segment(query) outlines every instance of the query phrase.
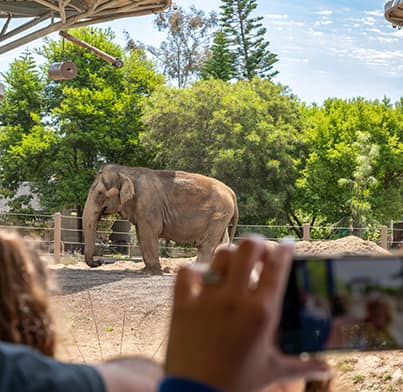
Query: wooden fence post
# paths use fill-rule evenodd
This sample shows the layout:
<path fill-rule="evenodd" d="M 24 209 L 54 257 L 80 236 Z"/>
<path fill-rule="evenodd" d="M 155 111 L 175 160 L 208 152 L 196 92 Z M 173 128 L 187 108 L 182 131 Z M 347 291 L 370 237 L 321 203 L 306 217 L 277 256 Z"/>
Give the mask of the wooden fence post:
<path fill-rule="evenodd" d="M 382 248 L 387 249 L 388 247 L 388 227 L 386 226 L 381 226 L 381 237 L 380 241 L 381 245 Z"/>
<path fill-rule="evenodd" d="M 303 240 L 306 241 L 310 241 L 310 224 L 308 223 L 304 223 L 303 226 Z"/>
<path fill-rule="evenodd" d="M 61 229 L 62 217 L 60 212 L 58 212 L 54 214 L 54 257 L 55 263 L 60 263 L 61 249 Z"/>

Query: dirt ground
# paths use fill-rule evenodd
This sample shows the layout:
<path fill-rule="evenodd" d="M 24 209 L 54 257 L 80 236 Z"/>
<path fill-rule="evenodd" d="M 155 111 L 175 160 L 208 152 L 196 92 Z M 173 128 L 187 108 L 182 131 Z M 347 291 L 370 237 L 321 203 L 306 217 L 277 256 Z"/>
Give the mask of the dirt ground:
<path fill-rule="evenodd" d="M 121 261 L 111 264 L 106 264 L 96 269 L 90 269 L 82 262 L 66 258 L 64 264 L 50 265 L 53 283 L 52 296 L 52 306 L 55 312 L 59 338 L 57 356 L 63 360 L 90 363 L 130 354 L 142 354 L 161 361 L 165 353 L 167 332 L 175 273 L 181 265 L 193 262 L 195 259 L 161 259 L 164 276 L 151 276 L 142 274 L 141 270 L 144 266 L 143 262 Z M 403 391 L 403 351 L 390 352 L 354 353 L 331 355 L 327 357 L 335 372 L 334 389 L 338 391 L 377 391 L 394 392 Z M 356 237 L 348 237 L 334 241 L 297 242 L 297 253 L 302 255 L 337 254 L 382 254 L 389 253 L 372 242 L 362 240 Z"/>

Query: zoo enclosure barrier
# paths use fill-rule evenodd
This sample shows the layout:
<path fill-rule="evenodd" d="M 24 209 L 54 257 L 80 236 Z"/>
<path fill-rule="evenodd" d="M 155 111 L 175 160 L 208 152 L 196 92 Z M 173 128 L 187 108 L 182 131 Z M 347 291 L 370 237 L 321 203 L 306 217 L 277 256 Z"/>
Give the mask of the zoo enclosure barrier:
<path fill-rule="evenodd" d="M 0 213 L 0 228 L 18 230 L 23 236 L 29 236 L 32 241 L 40 241 L 45 253 L 52 255 L 58 264 L 64 254 L 83 254 L 84 247 L 81 217 L 63 214 L 59 212 L 52 215 L 35 214 Z M 354 234 L 364 239 L 369 239 L 386 249 L 403 246 L 403 227 L 401 223 L 397 225 L 359 228 L 332 226 L 312 226 L 307 223 L 302 226 L 268 225 L 238 225 L 235 241 L 239 240 L 242 236 L 248 233 L 256 233 L 261 234 L 269 240 L 275 241 L 288 235 L 292 235 L 299 240 L 309 241 L 342 238 Z M 96 256 L 103 256 L 104 258 L 141 259 L 141 252 L 134 228 L 128 221 L 111 217 L 105 217 L 99 222 L 96 239 Z M 163 257 L 190 257 L 195 255 L 195 249 L 191 246 L 176 244 L 171 241 L 160 240 L 160 252 Z"/>

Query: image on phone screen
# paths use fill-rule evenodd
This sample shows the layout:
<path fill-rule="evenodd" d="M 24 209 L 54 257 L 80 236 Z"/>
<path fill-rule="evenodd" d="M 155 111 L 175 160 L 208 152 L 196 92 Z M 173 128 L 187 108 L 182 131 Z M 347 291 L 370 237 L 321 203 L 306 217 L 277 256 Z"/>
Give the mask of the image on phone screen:
<path fill-rule="evenodd" d="M 284 300 L 282 318 L 279 330 L 279 342 L 283 352 L 293 354 L 331 350 L 360 350 L 365 351 L 403 348 L 403 259 L 399 257 L 352 257 L 319 259 L 314 257 L 294 260 Z"/>

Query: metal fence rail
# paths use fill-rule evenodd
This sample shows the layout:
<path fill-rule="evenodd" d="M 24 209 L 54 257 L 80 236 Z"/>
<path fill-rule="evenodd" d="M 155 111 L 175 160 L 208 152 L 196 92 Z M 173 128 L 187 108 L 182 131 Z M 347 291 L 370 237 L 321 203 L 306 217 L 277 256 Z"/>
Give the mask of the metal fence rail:
<path fill-rule="evenodd" d="M 36 241 L 40 240 L 58 263 L 62 255 L 66 253 L 83 252 L 84 246 L 83 240 L 82 217 L 64 215 L 57 213 L 53 215 L 39 214 L 5 213 L 0 213 L 0 229 L 10 229 L 19 231 L 22 235 L 31 237 Z M 357 228 L 328 225 L 320 226 L 306 224 L 302 226 L 280 225 L 238 225 L 235 241 L 239 241 L 243 236 L 249 233 L 259 233 L 269 240 L 275 241 L 286 236 L 293 236 L 298 240 L 312 241 L 317 240 L 329 240 L 346 237 L 353 234 L 365 239 L 372 240 L 386 249 L 403 245 L 403 228 L 382 226 L 376 227 L 363 227 Z M 99 228 L 96 233 L 96 250 L 104 255 L 115 257 L 122 257 L 141 258 L 141 253 L 134 229 L 126 220 L 109 217 L 103 217 L 99 223 Z M 160 251 L 162 255 L 174 257 L 181 253 L 187 256 L 195 254 L 195 249 L 190 245 L 176 244 L 171 241 L 160 240 Z M 112 228 L 118 224 L 126 225 L 127 230 L 120 227 Z"/>

